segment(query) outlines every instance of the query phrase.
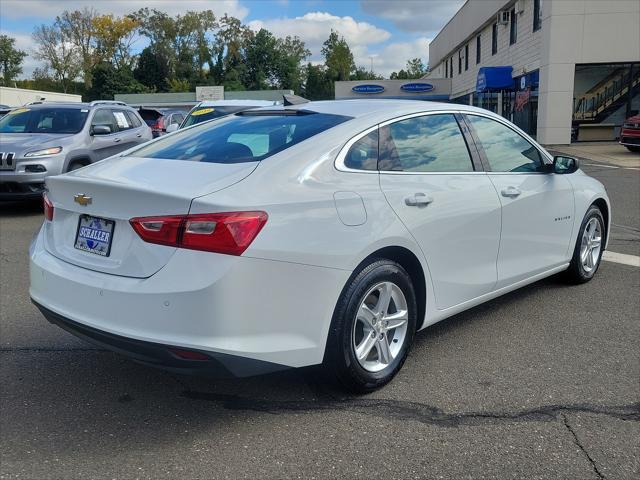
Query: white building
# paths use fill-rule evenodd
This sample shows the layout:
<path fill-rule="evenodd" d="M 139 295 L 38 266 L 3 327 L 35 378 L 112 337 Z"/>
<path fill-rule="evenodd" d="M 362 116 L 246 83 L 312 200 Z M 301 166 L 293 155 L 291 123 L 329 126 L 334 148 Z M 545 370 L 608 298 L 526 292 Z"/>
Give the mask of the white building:
<path fill-rule="evenodd" d="M 499 113 L 513 121 L 544 144 L 567 144 L 573 139 L 584 140 L 613 140 L 625 117 L 640 109 L 640 0 L 468 0 L 429 45 L 429 58 L 432 69 L 429 78 L 447 78 L 451 80 L 451 100 L 480 106 Z"/>
<path fill-rule="evenodd" d="M 6 87 L 0 87 L 0 104 L 14 107 L 24 105 L 31 102 L 40 101 L 73 102 L 81 102 L 82 100 L 80 95 L 69 94 L 54 92 Z"/>

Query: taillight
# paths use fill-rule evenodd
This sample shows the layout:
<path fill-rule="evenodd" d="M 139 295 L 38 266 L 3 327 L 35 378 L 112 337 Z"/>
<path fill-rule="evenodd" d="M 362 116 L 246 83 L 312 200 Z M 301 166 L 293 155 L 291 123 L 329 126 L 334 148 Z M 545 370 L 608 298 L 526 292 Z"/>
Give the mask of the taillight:
<path fill-rule="evenodd" d="M 151 125 L 151 128 L 154 130 L 162 130 L 164 127 L 164 116 L 163 118 L 162 116 L 158 118 L 155 123 Z"/>
<path fill-rule="evenodd" d="M 266 212 L 258 211 L 249 211 L 245 212 L 233 212 L 169 216 L 140 217 L 131 219 L 130 223 L 135 231 L 145 242 L 182 248 L 234 255 L 241 255 L 249 246 L 258 234 L 268 219 Z"/>
<path fill-rule="evenodd" d="M 46 193 L 43 193 L 43 205 L 45 220 L 50 221 L 54 220 L 53 219 L 54 213 L 54 207 L 50 200 L 49 199 Z"/>

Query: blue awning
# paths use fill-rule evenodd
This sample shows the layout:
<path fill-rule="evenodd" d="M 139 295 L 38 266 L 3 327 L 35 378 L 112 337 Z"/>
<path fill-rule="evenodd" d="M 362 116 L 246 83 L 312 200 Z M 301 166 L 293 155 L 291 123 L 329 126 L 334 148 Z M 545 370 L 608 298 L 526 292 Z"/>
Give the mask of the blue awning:
<path fill-rule="evenodd" d="M 513 89 L 514 83 L 512 76 L 512 66 L 498 66 L 494 67 L 480 67 L 477 78 L 476 91 L 480 93 L 494 90 Z"/>

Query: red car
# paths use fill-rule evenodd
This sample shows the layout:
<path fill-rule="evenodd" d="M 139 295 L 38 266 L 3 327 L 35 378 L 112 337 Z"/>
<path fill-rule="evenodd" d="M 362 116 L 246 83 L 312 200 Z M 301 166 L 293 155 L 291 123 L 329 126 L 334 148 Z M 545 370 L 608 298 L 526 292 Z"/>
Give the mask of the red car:
<path fill-rule="evenodd" d="M 620 133 L 620 144 L 626 146 L 626 148 L 633 152 L 640 152 L 640 115 L 636 115 L 628 118 L 624 123 Z"/>

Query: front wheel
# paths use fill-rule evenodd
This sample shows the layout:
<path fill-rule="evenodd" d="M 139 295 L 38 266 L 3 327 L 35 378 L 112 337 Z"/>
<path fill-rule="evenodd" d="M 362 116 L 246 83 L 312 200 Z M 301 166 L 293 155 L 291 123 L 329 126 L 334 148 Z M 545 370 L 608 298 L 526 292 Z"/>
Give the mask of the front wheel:
<path fill-rule="evenodd" d="M 592 205 L 587 212 L 583 220 L 576 242 L 572 259 L 569 267 L 566 273 L 569 280 L 574 283 L 584 283 L 592 279 L 596 272 L 599 266 L 604 248 L 605 230 L 605 223 L 600 209 L 596 206 Z"/>
<path fill-rule="evenodd" d="M 640 153 L 640 146 L 634 146 L 626 145 L 626 148 L 630 151 L 636 153 Z"/>
<path fill-rule="evenodd" d="M 390 260 L 379 259 L 373 261 L 356 273 L 345 288 L 336 307 L 328 340 L 325 367 L 333 372 L 342 385 L 349 390 L 360 393 L 372 391 L 388 383 L 402 367 L 412 343 L 416 327 L 416 298 L 411 279 L 402 266 Z"/>

